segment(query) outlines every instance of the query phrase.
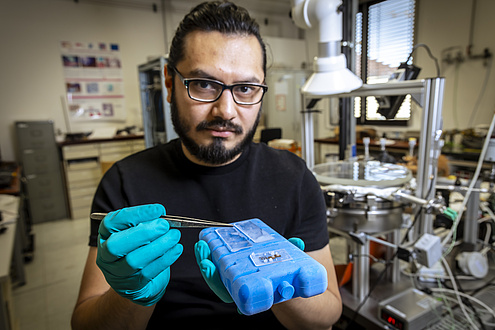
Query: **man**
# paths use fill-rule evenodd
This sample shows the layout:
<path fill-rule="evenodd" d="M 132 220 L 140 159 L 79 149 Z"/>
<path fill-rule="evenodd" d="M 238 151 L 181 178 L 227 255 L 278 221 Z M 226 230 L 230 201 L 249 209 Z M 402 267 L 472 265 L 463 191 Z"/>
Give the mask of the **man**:
<path fill-rule="evenodd" d="M 180 138 L 164 145 L 149 149 L 118 162 L 106 173 L 100 184 L 93 203 L 93 212 L 111 212 L 102 222 L 92 221 L 90 249 L 72 322 L 73 329 L 166 329 L 170 328 L 241 329 L 263 328 L 328 329 L 341 315 L 341 302 L 328 243 L 325 206 L 320 188 L 302 160 L 289 152 L 271 149 L 265 145 L 251 143 L 260 115 L 262 98 L 265 92 L 266 54 L 258 26 L 245 10 L 231 3 L 218 1 L 198 5 L 181 22 L 172 43 L 166 72 L 167 101 L 171 104 L 173 124 Z M 195 259 L 195 244 L 198 240 L 199 229 L 170 229 L 166 221 L 157 218 L 166 212 L 170 214 L 228 222 L 259 218 L 285 237 L 299 237 L 305 242 L 307 253 L 323 265 L 328 272 L 329 286 L 323 294 L 309 298 L 297 298 L 274 305 L 269 311 L 250 316 L 238 314 L 235 304 L 222 297 L 223 285 L 206 274 L 203 257 L 198 257 L 202 272 Z"/>

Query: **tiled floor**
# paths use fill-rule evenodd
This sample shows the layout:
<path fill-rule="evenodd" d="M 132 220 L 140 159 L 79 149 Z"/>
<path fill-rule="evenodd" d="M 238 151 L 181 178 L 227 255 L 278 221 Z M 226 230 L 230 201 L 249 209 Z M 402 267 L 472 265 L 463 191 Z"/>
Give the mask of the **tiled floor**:
<path fill-rule="evenodd" d="M 25 264 L 27 284 L 13 289 L 14 305 L 15 313 L 20 326 L 20 330 L 61 330 L 70 329 L 70 319 L 77 296 L 82 273 L 88 250 L 89 222 L 88 218 L 78 220 L 63 220 L 43 223 L 34 225 L 32 230 L 35 235 L 35 248 L 33 261 Z"/>

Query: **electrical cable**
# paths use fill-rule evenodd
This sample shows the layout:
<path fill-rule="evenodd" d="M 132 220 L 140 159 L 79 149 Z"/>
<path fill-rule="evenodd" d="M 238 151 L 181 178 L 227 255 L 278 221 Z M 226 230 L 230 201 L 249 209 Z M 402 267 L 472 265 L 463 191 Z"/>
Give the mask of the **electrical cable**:
<path fill-rule="evenodd" d="M 476 114 L 479 108 L 479 106 L 484 95 L 486 90 L 491 72 L 492 66 L 492 59 L 491 56 L 488 62 L 488 66 L 486 69 L 485 79 L 484 79 L 481 90 L 476 101 L 471 115 L 467 127 L 471 127 L 473 121 L 476 117 Z"/>
<path fill-rule="evenodd" d="M 492 228 L 491 223 L 488 223 L 487 221 L 486 226 L 487 229 L 486 230 L 485 238 L 483 242 L 484 242 L 484 245 L 488 245 L 489 244 L 489 240 L 491 236 Z"/>
<path fill-rule="evenodd" d="M 481 286 L 480 287 L 473 290 L 470 294 L 472 296 L 476 294 L 482 290 L 483 290 L 488 287 L 491 286 L 495 285 L 495 276 L 492 277 L 492 278 L 485 282 L 485 284 Z"/>
<path fill-rule="evenodd" d="M 491 286 L 495 285 L 495 276 L 490 279 L 486 281 L 480 286 L 476 288 L 472 288 L 469 293 L 469 295 L 473 296 L 479 292 L 490 286 Z M 444 281 L 444 286 L 448 289 L 454 290 L 453 289 L 453 287 L 449 286 L 447 280 L 445 283 Z M 466 276 L 456 276 L 458 279 L 467 280 Z M 472 280 L 481 280 L 476 278 Z"/>
<path fill-rule="evenodd" d="M 440 294 L 438 298 L 439 298 L 442 300 L 447 301 L 447 300 L 452 302 L 457 303 L 457 299 L 447 296 Z M 494 327 L 495 325 L 495 323 L 483 322 L 482 325 L 485 326 Z M 487 312 L 481 311 L 482 314 L 489 314 L 489 312 Z M 449 305 L 444 306 L 449 309 L 449 311 L 451 310 Z M 456 318 L 452 315 L 451 314 L 451 318 L 455 319 Z"/>
<path fill-rule="evenodd" d="M 420 274 L 416 273 L 408 272 L 404 270 L 401 270 L 401 273 L 406 276 L 413 278 L 418 278 L 422 277 L 426 279 L 432 279 L 443 280 L 447 279 L 450 280 L 449 276 L 444 275 L 426 274 Z M 475 281 L 479 279 L 474 277 L 475 276 L 471 276 L 465 275 L 467 276 L 457 276 L 458 279 L 463 280 L 470 280 Z"/>
<path fill-rule="evenodd" d="M 451 319 L 454 320 L 453 323 L 455 322 L 455 317 L 452 309 L 450 305 L 451 304 L 444 304 L 444 307 L 447 309 Z M 449 298 L 457 303 L 457 299 L 456 301 L 455 299 L 445 296 L 444 291 L 440 291 L 442 292 L 439 292 L 441 296 L 441 299 L 446 300 Z M 439 280 L 437 280 L 438 286 L 441 287 L 442 285 L 441 281 Z M 430 290 L 429 289 L 428 294 L 432 293 L 434 292 Z"/>
<path fill-rule="evenodd" d="M 482 307 L 495 318 L 495 311 L 483 302 L 480 300 L 472 296 L 461 292 L 457 292 L 459 295 L 476 303 Z M 441 288 L 430 288 L 429 290 L 433 292 L 443 292 L 448 293 L 455 294 L 455 291 L 451 289 Z"/>
<path fill-rule="evenodd" d="M 485 246 L 489 245 L 489 241 L 491 237 L 492 231 L 492 222 L 494 222 L 495 224 L 495 216 L 489 207 L 486 206 L 486 202 L 482 202 L 481 204 L 480 202 L 480 209 L 486 213 L 490 214 L 478 220 L 479 225 L 480 224 L 485 223 L 486 225 L 486 230 L 485 237 L 483 241 L 483 246 Z"/>
<path fill-rule="evenodd" d="M 484 202 L 480 204 L 480 206 L 482 209 L 484 211 L 489 214 L 489 218 L 493 220 L 494 224 L 495 222 L 495 215 L 492 210 L 491 210 L 489 206 L 487 206 L 488 203 L 486 202 Z"/>
<path fill-rule="evenodd" d="M 464 299 L 463 301 L 467 306 L 469 308 L 473 311 L 473 313 L 477 320 L 479 322 L 482 329 L 482 330 L 486 330 L 486 329 L 480 317 L 478 312 L 471 303 L 471 301 L 469 300 Z M 453 274 L 453 279 L 455 280 L 459 290 L 459 292 L 464 293 L 466 293 L 462 287 L 458 277 L 456 274 Z"/>
<path fill-rule="evenodd" d="M 487 203 L 488 202 L 483 202 L 481 203 L 480 204 L 480 208 L 487 213 L 488 213 L 489 216 L 484 218 L 487 218 L 489 220 L 482 219 L 479 221 L 480 223 L 484 222 L 487 222 L 487 228 L 487 232 L 485 236 L 484 245 L 489 245 L 489 240 L 491 236 L 492 229 L 492 225 L 491 222 L 486 221 L 491 220 L 495 225 L 495 215 L 490 208 L 486 205 Z"/>
<path fill-rule="evenodd" d="M 433 59 L 436 67 L 437 74 L 437 78 L 441 77 L 440 76 L 440 69 L 438 59 L 434 56 L 433 55 L 429 47 L 425 44 L 418 44 L 414 46 L 405 63 L 409 62 L 409 61 L 412 56 L 412 55 L 417 48 L 421 47 L 425 48 L 430 58 Z"/>
<path fill-rule="evenodd" d="M 448 255 L 451 251 L 454 246 L 456 238 L 454 234 L 456 233 L 457 227 L 460 221 L 465 208 L 470 197 L 472 191 L 480 174 L 483 163 L 485 157 L 495 124 L 495 113 L 491 123 L 487 134 L 485 140 L 478 162 L 475 172 L 471 180 L 470 184 L 466 193 L 462 204 L 457 217 L 453 224 L 451 230 L 441 243 L 444 247 L 452 237 L 453 238 L 452 243 L 444 254 L 444 256 Z"/>
<path fill-rule="evenodd" d="M 460 293 L 458 290 L 456 282 L 449 265 L 445 258 L 443 257 L 442 256 L 441 260 L 444 267 L 448 274 L 451 278 L 451 281 L 460 307 L 462 312 L 472 327 L 472 329 L 478 329 L 478 328 L 474 323 L 472 319 L 468 314 L 463 303 L 461 298 L 460 297 Z"/>

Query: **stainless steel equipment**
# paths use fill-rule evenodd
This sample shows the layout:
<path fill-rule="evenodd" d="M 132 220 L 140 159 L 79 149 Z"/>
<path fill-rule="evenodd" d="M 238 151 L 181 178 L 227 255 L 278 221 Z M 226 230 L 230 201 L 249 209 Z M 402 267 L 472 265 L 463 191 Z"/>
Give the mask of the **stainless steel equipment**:
<path fill-rule="evenodd" d="M 411 94 L 413 98 L 423 109 L 423 114 L 421 134 L 419 141 L 417 183 L 416 196 L 423 199 L 430 200 L 434 198 L 435 193 L 435 189 L 429 189 L 435 186 L 436 182 L 437 162 L 441 147 L 441 134 L 442 120 L 441 115 L 443 102 L 444 78 L 430 78 L 432 79 L 406 81 L 400 82 L 368 85 L 364 85 L 360 88 L 352 92 L 333 95 L 331 97 L 347 98 L 357 96 L 371 96 Z M 310 168 L 315 167 L 314 156 L 314 139 L 313 114 L 310 110 L 303 113 L 303 156 Z M 432 229 L 433 215 L 421 213 L 420 218 L 416 227 L 416 237 L 420 236 L 424 233 L 431 233 Z M 303 102 L 303 108 L 310 97 L 305 96 Z"/>
<path fill-rule="evenodd" d="M 402 203 L 391 198 L 393 193 L 409 182 L 413 178 L 411 172 L 403 166 L 372 161 L 342 161 L 333 163 L 320 164 L 313 167 L 313 171 L 320 184 L 329 184 L 322 188 L 325 194 L 328 210 L 329 231 L 348 238 L 350 233 L 386 234 L 388 241 L 394 245 L 399 245 L 400 231 L 403 221 Z M 361 300 L 365 298 L 369 291 L 370 242 L 368 238 L 359 243 L 349 240 L 352 247 L 353 273 L 352 280 L 354 296 Z M 399 281 L 399 264 L 396 257 L 387 277 L 393 282 Z M 395 249 L 387 247 L 387 258 L 391 258 L 394 254 Z"/>
<path fill-rule="evenodd" d="M 392 193 L 411 180 L 412 176 L 411 172 L 403 166 L 392 164 L 386 164 L 375 161 L 366 161 L 354 162 L 343 161 L 316 165 L 312 170 L 320 184 L 331 184 L 324 188 L 329 214 L 329 225 L 339 230 L 372 233 L 390 231 L 401 227 L 402 221 L 402 204 L 388 198 Z"/>

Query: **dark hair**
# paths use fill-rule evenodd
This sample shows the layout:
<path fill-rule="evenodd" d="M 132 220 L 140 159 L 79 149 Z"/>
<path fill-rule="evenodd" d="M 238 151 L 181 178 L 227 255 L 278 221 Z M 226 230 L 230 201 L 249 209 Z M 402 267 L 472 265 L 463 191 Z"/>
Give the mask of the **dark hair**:
<path fill-rule="evenodd" d="M 180 60 L 184 57 L 184 41 L 186 36 L 193 31 L 215 31 L 226 34 L 254 35 L 258 40 L 262 50 L 263 64 L 262 62 L 263 71 L 266 75 L 266 48 L 259 31 L 259 26 L 255 20 L 251 18 L 248 11 L 244 8 L 227 1 L 212 1 L 202 3 L 193 8 L 182 20 L 177 29 L 170 48 L 168 63 L 168 68 L 169 72 L 173 73 L 172 67 L 175 67 Z"/>

